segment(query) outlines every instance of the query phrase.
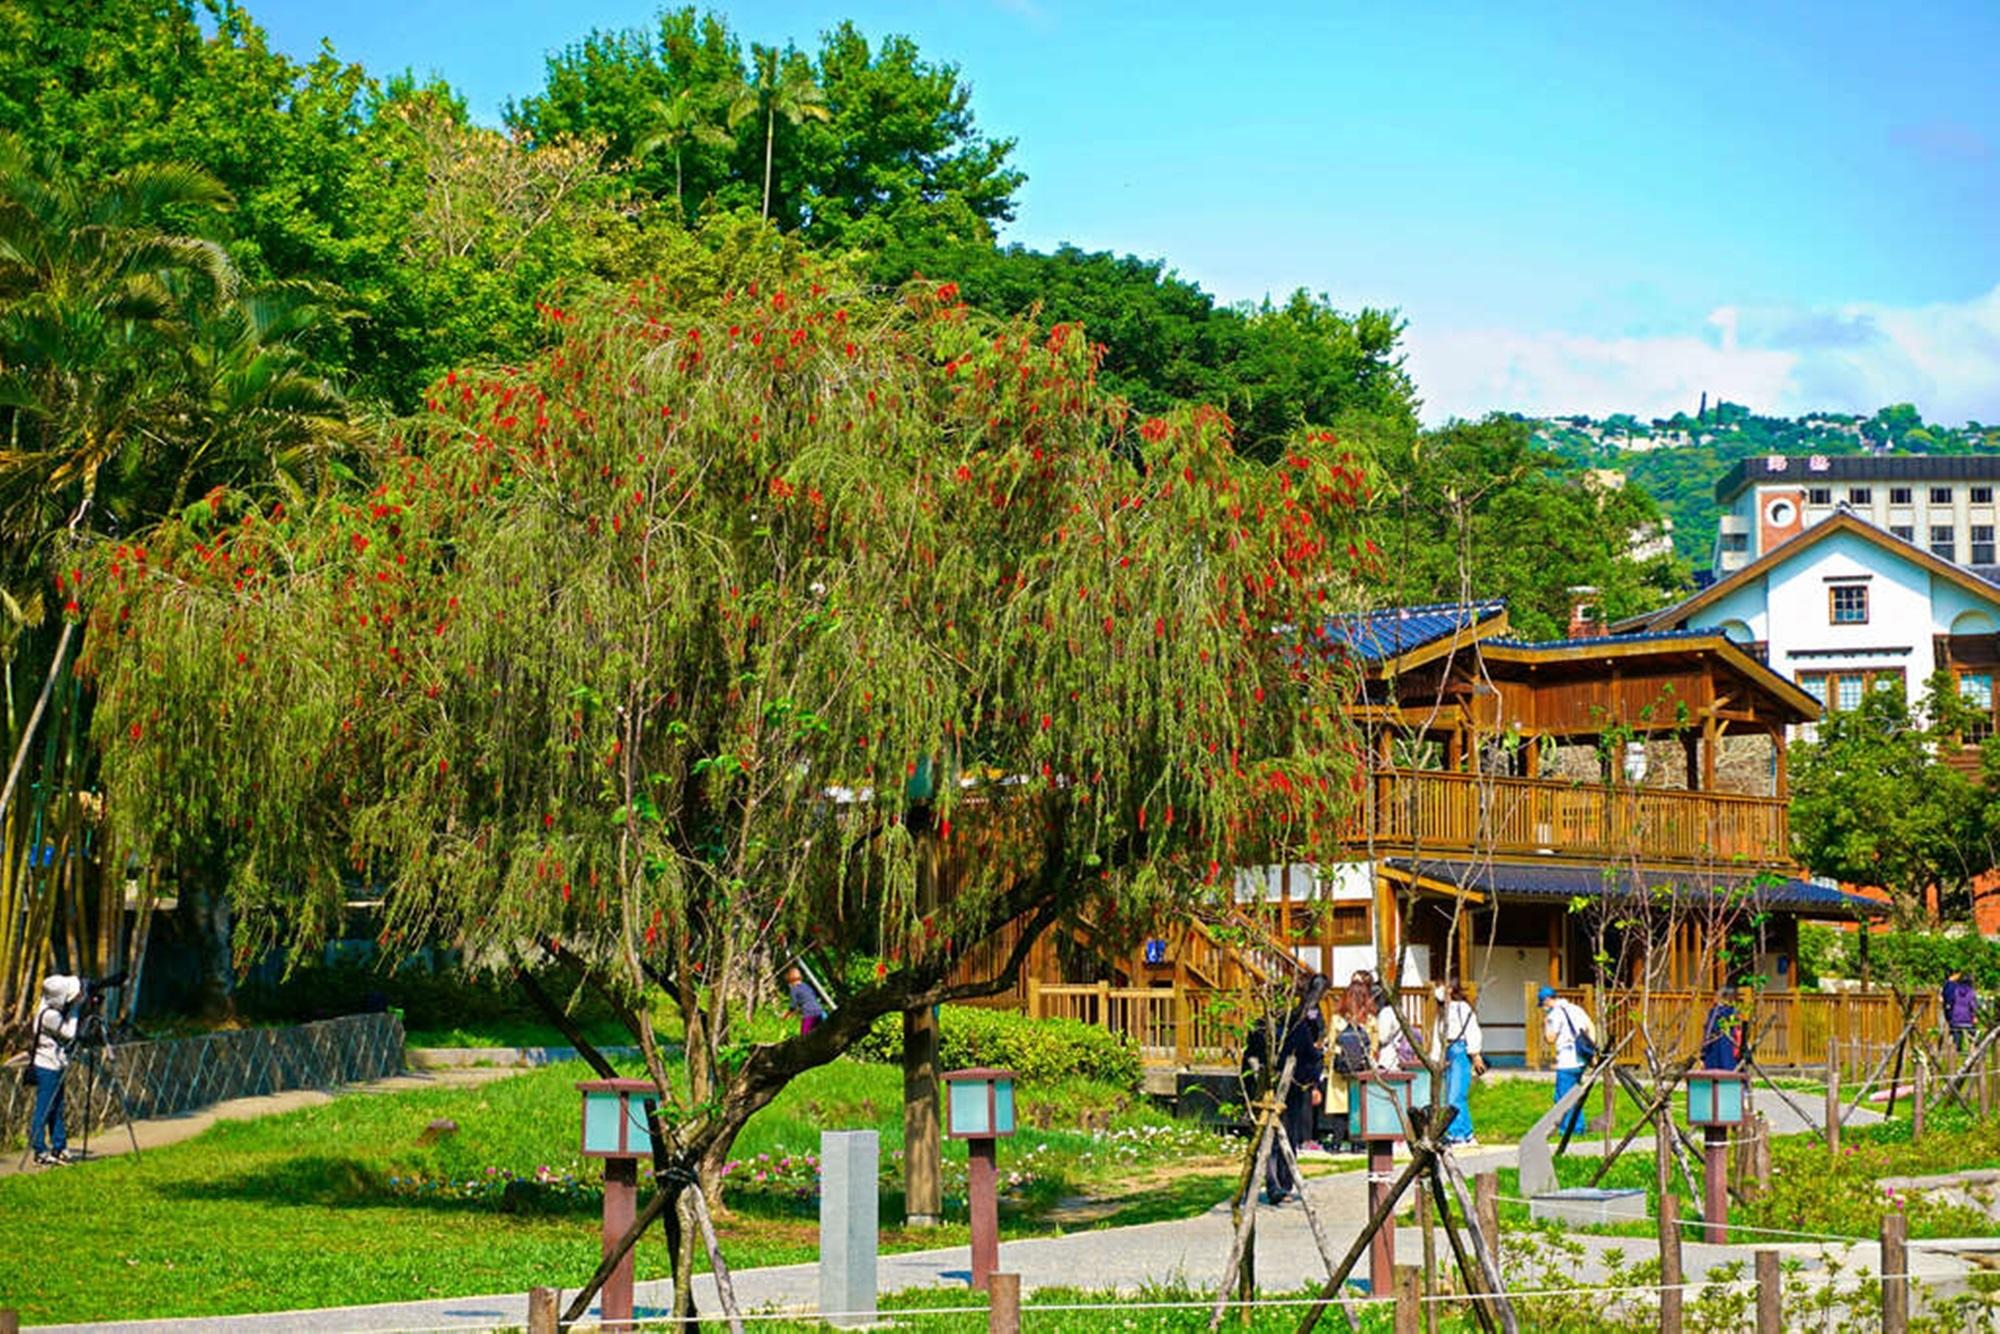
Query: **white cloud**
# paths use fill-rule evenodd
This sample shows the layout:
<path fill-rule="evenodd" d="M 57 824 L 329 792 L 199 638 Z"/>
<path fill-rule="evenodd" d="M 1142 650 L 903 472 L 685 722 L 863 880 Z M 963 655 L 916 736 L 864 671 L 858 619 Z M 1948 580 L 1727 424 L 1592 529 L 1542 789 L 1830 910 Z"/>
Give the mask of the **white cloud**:
<path fill-rule="evenodd" d="M 1409 360 L 1431 422 L 1501 410 L 1538 414 L 1631 412 L 1643 418 L 1694 410 L 1703 394 L 1785 416 L 1816 410 L 1871 412 L 1887 403 L 1911 401 L 1932 421 L 2000 420 L 2000 284 L 1968 301 L 1904 307 L 1859 303 L 1833 308 L 1716 308 L 1701 332 L 1613 339 L 1555 331 L 1429 328 L 1412 323 Z"/>

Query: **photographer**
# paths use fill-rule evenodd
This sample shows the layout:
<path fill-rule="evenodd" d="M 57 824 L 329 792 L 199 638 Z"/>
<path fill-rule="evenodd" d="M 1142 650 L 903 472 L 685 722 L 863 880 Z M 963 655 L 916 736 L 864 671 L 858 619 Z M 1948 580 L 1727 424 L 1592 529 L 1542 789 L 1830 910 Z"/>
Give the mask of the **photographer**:
<path fill-rule="evenodd" d="M 80 978 L 55 974 L 44 980 L 41 1003 L 32 1023 L 33 1050 L 29 1075 L 36 1092 L 28 1136 L 36 1165 L 65 1165 L 73 1161 L 67 1151 L 67 1137 L 63 1114 L 63 1080 L 79 1025 L 78 1006 L 85 990 Z"/>

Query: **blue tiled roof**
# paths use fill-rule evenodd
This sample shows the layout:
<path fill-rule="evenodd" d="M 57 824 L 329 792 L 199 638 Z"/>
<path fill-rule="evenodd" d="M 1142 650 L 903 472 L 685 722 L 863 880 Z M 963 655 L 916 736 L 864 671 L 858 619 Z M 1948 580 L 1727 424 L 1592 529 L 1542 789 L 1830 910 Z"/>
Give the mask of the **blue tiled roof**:
<path fill-rule="evenodd" d="M 1384 864 L 1393 869 L 1507 898 L 1566 900 L 1579 896 L 1596 897 L 1609 891 L 1626 894 L 1641 890 L 1670 889 L 1689 896 L 1753 886 L 1754 902 L 1760 907 L 1817 916 L 1878 915 L 1887 912 L 1889 905 L 1811 881 L 1751 873 L 1696 870 L 1687 872 L 1614 870 L 1602 867 L 1509 862 L 1475 863 L 1460 860 L 1391 858 Z"/>
<path fill-rule="evenodd" d="M 1322 638 L 1329 644 L 1343 646 L 1364 662 L 1377 662 L 1394 657 L 1472 627 L 1505 610 L 1504 598 L 1475 603 L 1441 603 L 1381 610 L 1330 619 L 1321 630 Z"/>

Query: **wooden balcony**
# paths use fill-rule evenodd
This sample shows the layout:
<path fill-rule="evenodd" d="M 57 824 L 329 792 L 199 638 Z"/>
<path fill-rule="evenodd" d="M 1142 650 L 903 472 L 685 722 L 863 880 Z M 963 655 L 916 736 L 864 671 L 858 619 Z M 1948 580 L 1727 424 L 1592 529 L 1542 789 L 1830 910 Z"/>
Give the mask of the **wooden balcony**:
<path fill-rule="evenodd" d="M 1375 853 L 1460 854 L 1555 857 L 1627 863 L 1788 868 L 1793 865 L 1789 847 L 1788 805 L 1784 799 L 1727 793 L 1588 784 L 1443 771 L 1396 770 L 1374 774 L 1371 801 L 1354 831 L 1357 848 L 1372 843 Z"/>

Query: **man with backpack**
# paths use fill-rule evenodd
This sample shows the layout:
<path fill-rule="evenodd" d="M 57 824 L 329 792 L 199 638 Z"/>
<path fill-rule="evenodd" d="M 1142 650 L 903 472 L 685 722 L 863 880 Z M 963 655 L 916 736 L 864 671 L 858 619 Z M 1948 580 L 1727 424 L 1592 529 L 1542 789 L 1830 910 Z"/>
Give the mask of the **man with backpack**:
<path fill-rule="evenodd" d="M 1579 1083 L 1583 1073 L 1598 1053 L 1594 1026 L 1588 1014 L 1575 1004 L 1558 996 L 1552 986 L 1543 985 L 1537 992 L 1538 1005 L 1544 1013 L 1544 1035 L 1555 1051 L 1555 1100 L 1558 1104 Z M 1557 1128 L 1566 1135 L 1582 1134 L 1584 1122 L 1580 1100 Z"/>

